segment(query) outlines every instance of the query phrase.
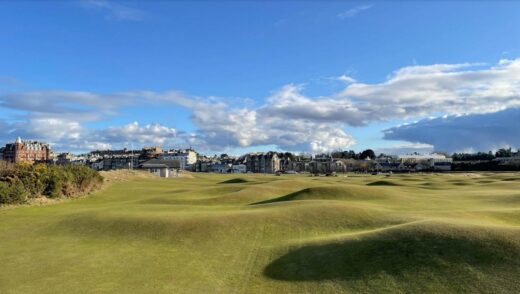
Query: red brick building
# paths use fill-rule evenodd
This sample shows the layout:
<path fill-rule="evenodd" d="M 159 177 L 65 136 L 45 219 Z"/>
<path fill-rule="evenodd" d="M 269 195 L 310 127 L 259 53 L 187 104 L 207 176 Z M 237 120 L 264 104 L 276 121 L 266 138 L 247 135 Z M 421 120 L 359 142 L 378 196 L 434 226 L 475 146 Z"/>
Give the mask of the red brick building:
<path fill-rule="evenodd" d="M 50 156 L 50 149 L 49 145 L 41 142 L 33 141 L 22 141 L 19 136 L 15 142 L 15 143 L 6 144 L 6 145 L 3 151 L 3 160 L 14 163 L 22 162 L 26 162 L 31 163 L 40 162 L 49 160 Z"/>

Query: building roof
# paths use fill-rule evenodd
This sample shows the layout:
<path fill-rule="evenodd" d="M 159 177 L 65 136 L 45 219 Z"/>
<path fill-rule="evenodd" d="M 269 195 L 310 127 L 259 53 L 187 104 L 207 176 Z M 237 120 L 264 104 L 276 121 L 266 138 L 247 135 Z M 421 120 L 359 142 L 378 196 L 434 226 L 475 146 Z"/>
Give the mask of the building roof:
<path fill-rule="evenodd" d="M 180 168 L 180 164 L 179 160 L 167 160 L 155 159 L 151 159 L 141 164 L 140 167 L 145 168 Z"/>

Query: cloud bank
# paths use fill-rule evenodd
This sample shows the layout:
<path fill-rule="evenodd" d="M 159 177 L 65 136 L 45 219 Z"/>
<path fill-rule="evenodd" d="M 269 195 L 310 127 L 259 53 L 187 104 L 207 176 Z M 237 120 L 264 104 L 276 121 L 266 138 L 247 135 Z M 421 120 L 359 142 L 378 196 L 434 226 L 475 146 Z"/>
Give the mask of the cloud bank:
<path fill-rule="evenodd" d="M 382 83 L 366 84 L 349 77 L 344 89 L 336 93 L 315 97 L 307 96 L 302 85 L 288 84 L 274 91 L 256 106 L 235 99 L 189 96 L 176 91 L 159 92 L 151 91 L 138 91 L 115 93 L 97 93 L 85 91 L 43 90 L 38 91 L 0 93 L 0 108 L 15 114 L 0 121 L 0 139 L 11 140 L 17 135 L 45 140 L 63 148 L 80 149 L 84 150 L 99 147 L 115 147 L 132 142 L 143 144 L 190 144 L 202 150 L 218 151 L 232 148 L 271 145 L 284 150 L 323 152 L 352 147 L 356 142 L 346 129 L 394 119 L 421 120 L 417 123 L 392 128 L 383 132 L 384 139 L 405 141 L 433 145 L 437 150 L 454 151 L 463 149 L 486 150 L 496 145 L 519 146 L 518 142 L 510 138 L 518 136 L 518 108 L 520 104 L 520 59 L 512 60 L 502 60 L 493 66 L 477 63 L 419 65 L 400 68 L 389 75 Z M 128 106 L 144 105 L 160 108 L 170 105 L 181 106 L 190 110 L 195 131 L 186 133 L 173 126 L 132 123 L 113 126 L 110 122 Z M 102 128 L 88 127 L 94 123 L 101 123 L 109 126 Z M 446 118 L 429 120 L 424 118 L 446 114 Z M 342 75 L 339 80 L 347 80 Z"/>
<path fill-rule="evenodd" d="M 384 131 L 384 139 L 401 140 L 421 143 L 433 145 L 436 150 L 459 151 L 469 152 L 494 150 L 505 147 L 514 147 L 516 148 L 520 146 L 520 108 L 514 108 L 492 113 L 452 116 L 447 116 L 438 118 L 422 120 L 416 123 L 395 127 Z"/>

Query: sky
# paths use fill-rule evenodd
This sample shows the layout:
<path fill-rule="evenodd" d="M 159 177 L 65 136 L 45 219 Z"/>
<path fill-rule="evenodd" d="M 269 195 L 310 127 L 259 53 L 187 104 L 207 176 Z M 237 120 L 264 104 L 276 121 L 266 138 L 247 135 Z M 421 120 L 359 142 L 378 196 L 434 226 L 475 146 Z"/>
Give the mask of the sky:
<path fill-rule="evenodd" d="M 387 2 L 369 1 L 124 1 L 85 0 L 81 1 L 0 1 L 0 144 L 11 142 L 18 137 L 48 142 L 57 151 L 85 152 L 89 150 L 160 145 L 164 148 L 185 148 L 190 146 L 203 153 L 241 154 L 246 152 L 271 150 L 317 153 L 351 149 L 359 151 L 369 148 L 392 154 L 412 152 L 471 152 L 520 147 L 520 2 L 494 1 L 391 1 Z"/>

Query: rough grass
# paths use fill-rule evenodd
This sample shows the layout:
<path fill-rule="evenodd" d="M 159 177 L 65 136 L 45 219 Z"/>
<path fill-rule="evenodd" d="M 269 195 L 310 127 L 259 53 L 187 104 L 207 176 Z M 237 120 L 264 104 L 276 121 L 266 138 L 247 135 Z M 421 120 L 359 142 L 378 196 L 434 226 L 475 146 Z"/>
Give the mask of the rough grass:
<path fill-rule="evenodd" d="M 139 174 L 109 174 L 109 186 L 90 197 L 46 206 L 0 209 L 0 293 L 383 293 L 520 293 L 520 175 L 511 173 L 480 173 L 476 174 L 429 174 L 380 176 L 358 175 L 313 178 L 297 175 L 272 176 L 260 175 L 245 175 L 238 178 L 232 175 L 193 174 L 193 178 L 160 179 Z"/>

